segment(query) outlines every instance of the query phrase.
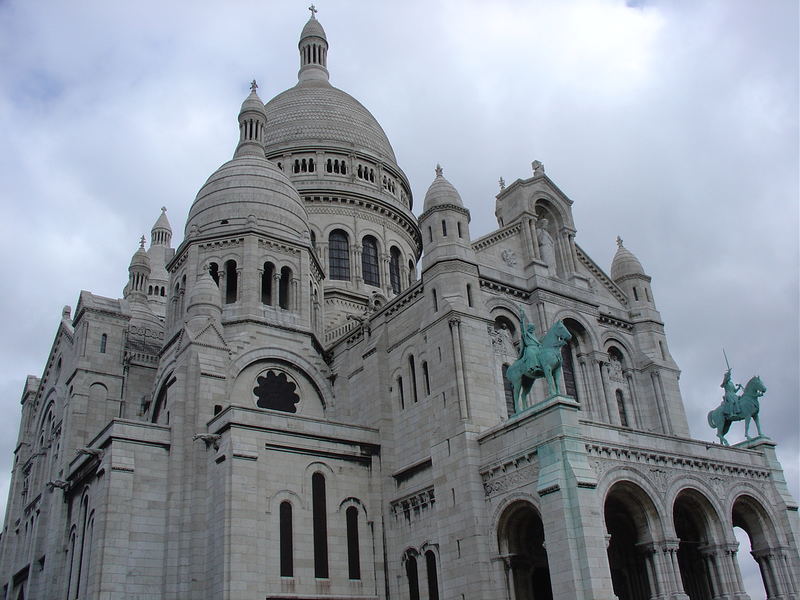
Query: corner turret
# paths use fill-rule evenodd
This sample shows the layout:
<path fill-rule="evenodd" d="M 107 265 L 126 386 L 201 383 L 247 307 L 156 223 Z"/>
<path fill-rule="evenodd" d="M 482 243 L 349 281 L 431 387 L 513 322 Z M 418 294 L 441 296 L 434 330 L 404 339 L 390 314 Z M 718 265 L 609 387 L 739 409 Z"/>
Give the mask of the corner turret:
<path fill-rule="evenodd" d="M 436 175 L 425 196 L 422 214 L 419 218 L 420 227 L 423 233 L 423 242 L 424 254 L 422 260 L 423 271 L 436 262 L 446 259 L 460 258 L 474 263 L 475 257 L 471 246 L 469 229 L 470 213 L 464 206 L 460 195 L 456 189 L 443 175 L 443 168 L 437 164 Z"/>
<path fill-rule="evenodd" d="M 145 237 L 141 236 L 140 246 L 132 257 L 129 267 L 129 280 L 123 291 L 123 295 L 125 299 L 131 302 L 140 301 L 146 302 L 146 294 L 149 276 L 151 272 L 150 261 L 145 248 Z"/>
<path fill-rule="evenodd" d="M 614 281 L 627 295 L 632 307 L 656 309 L 650 287 L 651 277 L 646 274 L 640 262 L 634 254 L 624 246 L 621 238 L 617 236 L 617 251 L 612 261 L 610 272 L 611 277 Z"/>

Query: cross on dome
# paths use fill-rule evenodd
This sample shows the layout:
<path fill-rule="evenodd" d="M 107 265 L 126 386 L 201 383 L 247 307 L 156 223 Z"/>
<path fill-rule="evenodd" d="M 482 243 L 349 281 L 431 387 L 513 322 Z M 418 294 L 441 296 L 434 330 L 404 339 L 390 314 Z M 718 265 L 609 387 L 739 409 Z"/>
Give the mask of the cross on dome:
<path fill-rule="evenodd" d="M 315 17 L 315 13 L 319 11 L 315 8 L 314 4 L 313 4 L 307 9 L 311 11 L 311 18 L 314 19 Z"/>
<path fill-rule="evenodd" d="M 259 87 L 255 79 L 251 80 L 250 89 L 252 92 L 255 92 L 258 88 Z"/>
<path fill-rule="evenodd" d="M 623 243 L 622 237 L 618 236 L 617 235 L 616 242 L 618 246 L 618 247 L 622 247 Z"/>
<path fill-rule="evenodd" d="M 140 248 L 143 249 L 144 249 L 146 241 L 146 239 L 144 235 L 142 235 L 140 239 Z"/>
<path fill-rule="evenodd" d="M 501 190 L 504 190 L 506 186 L 505 185 L 505 181 L 503 177 L 500 177 L 499 181 L 498 182 Z"/>
<path fill-rule="evenodd" d="M 162 206 L 161 208 L 162 214 L 165 213 L 166 213 L 167 209 L 165 206 Z"/>
<path fill-rule="evenodd" d="M 435 170 L 436 176 L 443 176 L 443 170 L 440 164 L 437 163 Z"/>

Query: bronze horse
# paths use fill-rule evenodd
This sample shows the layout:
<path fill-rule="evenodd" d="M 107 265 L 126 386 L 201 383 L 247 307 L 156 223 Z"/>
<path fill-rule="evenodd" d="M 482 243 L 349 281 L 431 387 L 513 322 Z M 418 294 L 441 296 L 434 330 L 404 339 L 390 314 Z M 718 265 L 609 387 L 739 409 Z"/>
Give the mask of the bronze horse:
<path fill-rule="evenodd" d="M 740 420 L 745 420 L 745 434 L 748 440 L 752 439 L 749 433 L 749 425 L 751 419 L 755 422 L 759 436 L 763 435 L 760 428 L 759 417 L 759 398 L 764 395 L 767 389 L 758 375 L 751 377 L 738 400 L 739 409 L 736 415 L 726 415 L 724 409 L 724 403 L 708 413 L 708 420 L 709 426 L 717 430 L 717 435 L 722 445 L 730 445 L 724 437 L 729 430 L 731 423 Z"/>
<path fill-rule="evenodd" d="M 561 370 L 561 349 L 572 337 L 562 321 L 557 321 L 542 338 L 540 347 L 527 346 L 521 357 L 508 368 L 506 376 L 512 385 L 515 412 L 520 412 L 523 408 L 520 404 L 525 403 L 525 409 L 530 405 L 527 401 L 529 392 L 535 380 L 542 377 L 546 377 L 549 395 L 560 394 L 559 381 Z"/>

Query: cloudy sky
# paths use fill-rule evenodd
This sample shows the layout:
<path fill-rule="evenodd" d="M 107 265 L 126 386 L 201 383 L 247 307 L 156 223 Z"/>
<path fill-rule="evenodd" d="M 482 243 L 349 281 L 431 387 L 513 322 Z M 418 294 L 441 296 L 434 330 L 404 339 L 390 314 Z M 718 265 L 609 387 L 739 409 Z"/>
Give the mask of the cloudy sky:
<path fill-rule="evenodd" d="M 714 440 L 704 415 L 719 403 L 724 347 L 739 382 L 758 372 L 770 390 L 761 405 L 764 431 L 775 440 L 794 496 L 800 496 L 798 346 L 798 4 L 792 0 L 697 2 L 601 1 L 408 1 L 397 3 L 318 0 L 319 17 L 331 45 L 328 60 L 332 83 L 361 100 L 383 126 L 412 185 L 418 208 L 439 161 L 472 213 L 472 237 L 492 231 L 497 179 L 529 178 L 531 160 L 542 160 L 550 176 L 573 201 L 578 243 L 607 270 L 620 234 L 653 278 L 654 296 L 665 322 L 671 352 L 682 369 L 681 385 L 694 437 Z M 0 4 L 0 179 L 0 250 L 8 259 L 0 305 L 7 322 L 0 344 L 0 395 L 7 417 L 0 422 L 0 493 L 4 496 L 18 424 L 19 396 L 26 374 L 40 374 L 64 304 L 74 305 L 81 288 L 112 297 L 121 296 L 131 255 L 165 204 L 178 239 L 189 206 L 206 177 L 232 154 L 237 136 L 236 115 L 254 77 L 264 101 L 296 83 L 298 35 L 309 14 L 304 1 L 169 2 L 35 2 L 8 0 Z M 738 424 L 728 438 L 740 441 L 744 428 Z"/>

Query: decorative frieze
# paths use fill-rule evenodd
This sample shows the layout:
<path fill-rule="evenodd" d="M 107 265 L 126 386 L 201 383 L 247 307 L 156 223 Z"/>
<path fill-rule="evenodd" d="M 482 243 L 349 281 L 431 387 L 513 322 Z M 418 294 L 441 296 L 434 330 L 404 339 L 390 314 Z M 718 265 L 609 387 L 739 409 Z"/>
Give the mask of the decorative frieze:
<path fill-rule="evenodd" d="M 404 520 L 409 523 L 420 518 L 428 511 L 434 508 L 436 500 L 433 486 L 425 489 L 399 499 L 395 500 L 390 503 L 390 510 L 395 519 L 395 523 Z"/>
<path fill-rule="evenodd" d="M 485 496 L 489 498 L 498 494 L 507 492 L 536 481 L 539 468 L 536 450 L 532 450 L 485 469 L 481 473 Z"/>

